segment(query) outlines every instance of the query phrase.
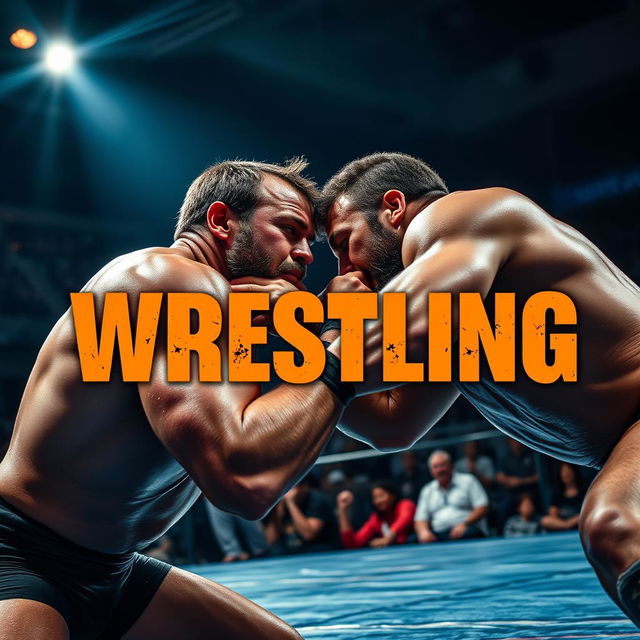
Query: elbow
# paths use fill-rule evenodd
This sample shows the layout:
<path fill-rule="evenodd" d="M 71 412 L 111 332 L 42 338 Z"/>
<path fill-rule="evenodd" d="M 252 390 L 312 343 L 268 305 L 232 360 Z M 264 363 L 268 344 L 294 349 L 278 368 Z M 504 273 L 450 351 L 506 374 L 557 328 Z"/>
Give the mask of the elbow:
<path fill-rule="evenodd" d="M 393 453 L 403 451 L 411 448 L 415 443 L 415 439 L 402 434 L 396 434 L 391 437 L 386 436 L 378 438 L 371 438 L 368 442 L 372 447 L 378 451 L 386 453 Z"/>
<path fill-rule="evenodd" d="M 259 520 L 265 517 L 281 498 L 281 488 L 267 478 L 261 477 L 246 478 L 242 477 L 231 477 L 231 481 L 227 485 L 225 493 L 225 508 L 246 520 Z"/>

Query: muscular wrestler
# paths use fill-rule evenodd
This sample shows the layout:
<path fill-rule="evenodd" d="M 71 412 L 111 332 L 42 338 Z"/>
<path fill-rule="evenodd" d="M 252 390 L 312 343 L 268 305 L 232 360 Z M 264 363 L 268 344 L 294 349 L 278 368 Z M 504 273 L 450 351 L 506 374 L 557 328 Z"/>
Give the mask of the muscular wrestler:
<path fill-rule="evenodd" d="M 304 386 L 283 385 L 260 397 L 257 384 L 168 384 L 162 367 L 165 338 L 158 336 L 154 370 L 149 384 L 123 383 L 115 373 L 110 383 L 82 383 L 71 312 L 64 313 L 43 345 L 24 393 L 9 450 L 0 467 L 0 640 L 27 640 L 75 638 L 177 639 L 216 638 L 291 640 L 300 636 L 278 618 L 222 586 L 136 553 L 175 524 L 202 492 L 217 506 L 249 518 L 259 518 L 306 472 L 321 450 L 343 408 L 340 400 L 320 381 Z M 211 167 L 191 184 L 180 213 L 172 247 L 146 249 L 116 258 L 93 277 L 84 288 L 96 296 L 99 313 L 104 292 L 126 291 L 133 307 L 140 292 L 209 292 L 225 307 L 230 280 L 251 275 L 266 278 L 273 295 L 299 288 L 312 257 L 309 244 L 314 232 L 311 201 L 314 186 L 300 175 L 305 165 L 299 161 L 286 166 L 230 161 Z M 227 345 L 220 343 L 223 363 Z"/>
<path fill-rule="evenodd" d="M 379 448 L 407 448 L 425 433 L 462 393 L 493 425 L 532 448 L 568 462 L 602 468 L 586 497 L 579 524 L 585 551 L 607 592 L 640 627 L 640 366 L 640 289 L 577 230 L 555 219 L 523 195 L 502 187 L 450 193 L 441 178 L 419 159 L 396 153 L 370 155 L 346 165 L 324 186 L 322 214 L 329 242 L 339 261 L 339 276 L 330 283 L 328 291 L 371 289 L 407 292 L 408 359 L 422 362 L 427 341 L 426 293 L 437 291 L 457 292 L 481 292 L 484 298 L 499 292 L 514 292 L 522 302 L 538 291 L 553 290 L 565 293 L 573 300 L 578 312 L 579 350 L 579 382 L 540 385 L 523 376 L 514 383 L 496 384 L 485 373 L 477 383 L 416 383 L 393 389 L 380 383 L 381 325 L 375 321 L 365 335 L 365 383 L 356 384 L 359 394 L 376 388 L 378 392 L 355 399 L 340 420 L 342 430 Z M 329 348 L 339 353 L 339 339 Z"/>

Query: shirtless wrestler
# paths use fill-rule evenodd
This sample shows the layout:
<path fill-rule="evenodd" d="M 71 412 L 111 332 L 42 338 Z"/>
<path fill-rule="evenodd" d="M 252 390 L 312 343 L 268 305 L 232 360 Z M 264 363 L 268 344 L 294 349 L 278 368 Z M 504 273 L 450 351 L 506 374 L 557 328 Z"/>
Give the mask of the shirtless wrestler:
<path fill-rule="evenodd" d="M 601 469 L 586 498 L 581 515 L 580 529 L 585 551 L 607 592 L 640 627 L 640 298 L 640 289 L 578 231 L 552 217 L 525 196 L 502 187 L 450 193 L 441 178 L 421 161 L 400 153 L 374 154 L 348 164 L 324 185 L 321 213 L 330 244 L 339 261 L 339 276 L 329 284 L 328 291 L 363 291 L 370 289 L 407 292 L 408 360 L 424 361 L 427 341 L 426 294 L 431 291 L 480 292 L 486 297 L 496 292 L 515 292 L 522 302 L 536 292 L 553 289 L 571 297 L 578 311 L 578 383 L 537 384 L 524 376 L 509 384 L 496 383 L 483 373 L 477 383 L 414 383 L 393 389 L 380 383 L 381 323 L 374 322 L 365 334 L 365 383 L 355 385 L 358 393 L 377 392 L 353 400 L 339 422 L 344 431 L 379 448 L 407 448 L 425 433 L 462 393 L 493 425 L 532 448 L 565 461 Z M 329 349 L 340 351 L 338 340 Z"/>
<path fill-rule="evenodd" d="M 187 511 L 202 491 L 217 506 L 248 518 L 259 518 L 308 470 L 329 436 L 343 405 L 321 380 L 305 386 L 283 385 L 261 396 L 258 384 L 166 383 L 162 334 L 158 336 L 152 380 L 144 384 L 123 383 L 115 373 L 110 383 L 82 383 L 71 312 L 64 313 L 41 348 L 23 397 L 9 449 L 0 467 L 0 640 L 27 640 L 75 638 L 177 639 L 220 638 L 279 640 L 300 638 L 292 628 L 255 604 L 221 586 L 136 553 L 160 536 Z M 98 299 L 103 292 L 127 291 L 133 308 L 140 292 L 209 292 L 225 307 L 230 280 L 250 275 L 267 278 L 273 296 L 302 287 L 301 281 L 312 258 L 309 242 L 314 233 L 312 211 L 313 185 L 300 175 L 304 162 L 284 166 L 232 161 L 215 165 L 196 179 L 186 194 L 172 247 L 145 249 L 114 259 L 85 285 Z M 223 363 L 227 345 L 221 344 Z"/>

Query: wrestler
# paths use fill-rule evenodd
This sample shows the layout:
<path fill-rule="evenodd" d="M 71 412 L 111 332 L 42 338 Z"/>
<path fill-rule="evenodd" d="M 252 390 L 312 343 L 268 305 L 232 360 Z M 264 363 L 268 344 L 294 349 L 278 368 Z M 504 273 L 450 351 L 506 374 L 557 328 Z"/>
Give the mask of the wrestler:
<path fill-rule="evenodd" d="M 372 322 L 365 333 L 365 382 L 355 384 L 358 394 L 376 392 L 353 400 L 339 422 L 342 430 L 381 449 L 408 448 L 438 421 L 461 393 L 496 427 L 532 448 L 565 461 L 601 469 L 586 498 L 580 518 L 580 531 L 585 551 L 606 591 L 640 627 L 640 475 L 637 470 L 640 457 L 640 289 L 580 232 L 554 218 L 525 196 L 501 187 L 450 193 L 440 176 L 420 160 L 400 153 L 379 153 L 348 163 L 324 185 L 321 215 L 331 248 L 339 261 L 339 276 L 330 282 L 327 291 L 374 290 L 407 292 L 408 360 L 424 362 L 428 330 L 425 303 L 429 292 L 463 292 L 480 292 L 488 301 L 497 292 L 515 292 L 521 302 L 540 290 L 562 291 L 572 299 L 578 311 L 579 351 L 578 383 L 537 384 L 524 375 L 509 383 L 494 383 L 485 369 L 477 383 L 412 383 L 393 389 L 380 383 L 382 345 L 380 321 Z M 339 354 L 339 339 L 329 349 Z"/>
<path fill-rule="evenodd" d="M 23 396 L 9 449 L 0 467 L 0 640 L 27 640 L 75 638 L 177 639 L 224 638 L 279 640 L 300 638 L 292 628 L 255 604 L 221 586 L 136 553 L 160 536 L 188 510 L 202 491 L 215 506 L 257 520 L 309 469 L 331 432 L 344 405 L 322 380 L 305 386 L 283 385 L 261 396 L 258 384 L 167 383 L 163 368 L 166 339 L 159 336 L 151 381 L 143 384 L 123 383 L 115 371 L 110 383 L 82 383 L 71 312 L 67 311 L 58 321 L 40 351 Z M 306 163 L 297 161 L 285 166 L 246 162 L 224 162 L 210 168 L 194 181 L 185 196 L 172 247 L 146 249 L 116 258 L 93 277 L 84 288 L 96 295 L 99 317 L 103 293 L 125 290 L 134 309 L 140 291 L 212 293 L 225 308 L 230 280 L 250 275 L 267 278 L 272 296 L 299 289 L 312 255 L 309 244 L 314 234 L 312 203 L 314 186 L 300 174 Z M 221 339 L 222 361 L 226 360 L 227 345 Z"/>

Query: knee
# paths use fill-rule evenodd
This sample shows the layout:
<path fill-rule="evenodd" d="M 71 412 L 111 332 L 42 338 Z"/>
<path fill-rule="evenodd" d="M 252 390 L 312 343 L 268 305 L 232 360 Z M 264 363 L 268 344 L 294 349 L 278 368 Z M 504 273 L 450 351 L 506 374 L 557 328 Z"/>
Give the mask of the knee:
<path fill-rule="evenodd" d="M 625 543 L 637 534 L 639 524 L 638 520 L 628 508 L 605 505 L 596 505 L 592 507 L 585 505 L 580 520 L 579 527 L 581 539 L 587 556 L 592 564 L 604 567 L 618 564 L 619 557 L 621 550 L 625 548 Z"/>

